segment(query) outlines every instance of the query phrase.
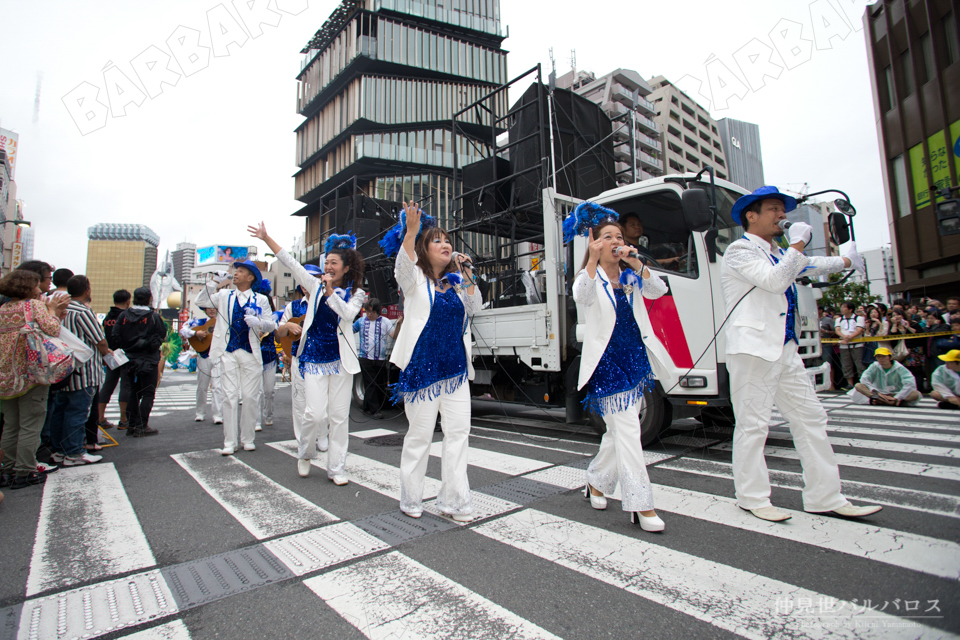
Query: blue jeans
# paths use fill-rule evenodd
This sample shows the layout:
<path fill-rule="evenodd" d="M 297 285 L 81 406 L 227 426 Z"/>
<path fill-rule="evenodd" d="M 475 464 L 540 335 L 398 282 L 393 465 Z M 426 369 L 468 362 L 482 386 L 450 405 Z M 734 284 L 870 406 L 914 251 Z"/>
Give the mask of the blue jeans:
<path fill-rule="evenodd" d="M 85 425 L 88 418 L 92 401 L 98 389 L 95 385 L 80 390 L 72 391 L 61 390 L 57 392 L 49 422 L 52 451 L 68 456 L 77 456 L 84 452 L 83 446 L 85 441 Z"/>

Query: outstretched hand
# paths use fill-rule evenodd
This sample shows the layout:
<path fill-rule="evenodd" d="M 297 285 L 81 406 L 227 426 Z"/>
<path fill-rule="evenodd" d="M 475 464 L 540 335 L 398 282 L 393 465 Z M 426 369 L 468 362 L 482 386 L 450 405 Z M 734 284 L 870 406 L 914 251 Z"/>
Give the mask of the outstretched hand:
<path fill-rule="evenodd" d="M 590 259 L 593 263 L 599 261 L 600 256 L 603 249 L 603 240 L 594 238 L 592 227 L 589 231 L 588 240 L 588 247 Z"/>
<path fill-rule="evenodd" d="M 407 233 L 410 233 L 412 229 L 414 233 L 418 233 L 420 228 L 422 212 L 418 204 L 412 201 L 403 203 L 404 211 L 406 219 L 406 225 Z"/>
<path fill-rule="evenodd" d="M 250 235 L 264 241 L 269 237 L 265 228 L 265 225 L 262 221 L 258 226 L 250 225 L 247 228 Z"/>

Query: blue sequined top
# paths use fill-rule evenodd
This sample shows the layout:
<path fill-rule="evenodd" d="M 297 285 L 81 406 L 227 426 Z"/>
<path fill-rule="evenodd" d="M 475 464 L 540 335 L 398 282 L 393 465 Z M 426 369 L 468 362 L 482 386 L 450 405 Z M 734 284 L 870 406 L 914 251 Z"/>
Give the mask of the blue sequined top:
<path fill-rule="evenodd" d="M 252 302 L 255 307 L 254 297 L 251 297 L 247 304 L 242 308 L 239 302 L 239 297 L 234 296 L 234 305 L 230 327 L 230 335 L 226 351 L 228 354 L 241 348 L 252 354 L 251 346 L 249 340 L 249 329 L 244 320 L 245 314 L 244 309 L 250 307 Z"/>
<path fill-rule="evenodd" d="M 275 361 L 278 357 L 276 346 L 276 336 L 275 331 L 262 338 L 260 346 L 261 350 L 262 362 L 265 365 Z M 283 314 L 279 312 L 274 312 L 273 316 L 275 321 L 279 321 L 279 317 Z"/>
<path fill-rule="evenodd" d="M 340 353 L 337 332 L 339 317 L 325 302 L 327 296 L 317 296 L 315 301 L 314 316 L 310 327 L 307 332 L 304 347 L 300 353 L 298 360 L 301 375 L 311 374 L 320 375 L 331 375 L 340 373 Z"/>
<path fill-rule="evenodd" d="M 307 310 L 307 299 L 291 300 L 291 318 L 299 317 L 305 315 Z M 291 349 L 294 355 L 298 352 L 300 342 L 299 339 L 292 342 Z"/>
<path fill-rule="evenodd" d="M 398 383 L 391 386 L 393 403 L 431 400 L 443 394 L 453 393 L 467 380 L 468 372 L 463 336 L 465 328 L 466 314 L 464 306 L 456 290 L 452 286 L 443 293 L 432 291 L 433 298 L 429 318 L 417 341 L 408 365 L 400 374 Z"/>
<path fill-rule="evenodd" d="M 586 386 L 587 394 L 583 402 L 584 409 L 602 416 L 623 411 L 633 404 L 638 402 L 644 391 L 653 389 L 655 380 L 629 298 L 622 289 L 615 289 L 616 309 L 616 323 L 610 339 L 598 364 Z"/>
<path fill-rule="evenodd" d="M 788 304 L 786 319 L 785 335 L 784 344 L 788 344 L 791 340 L 799 344 L 796 332 L 796 316 L 798 305 L 798 294 L 795 283 L 791 285 L 785 292 Z M 774 264 L 779 263 L 778 257 L 771 255 L 771 258 Z"/>

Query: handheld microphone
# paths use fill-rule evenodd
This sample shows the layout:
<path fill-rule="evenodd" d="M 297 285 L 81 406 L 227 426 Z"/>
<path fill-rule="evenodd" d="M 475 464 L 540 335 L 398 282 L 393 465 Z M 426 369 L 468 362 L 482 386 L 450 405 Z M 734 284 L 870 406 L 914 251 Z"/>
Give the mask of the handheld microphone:
<path fill-rule="evenodd" d="M 778 221 L 778 227 L 785 231 L 791 227 L 793 223 L 786 219 L 785 219 Z"/>
<path fill-rule="evenodd" d="M 473 268 L 472 261 L 468 255 L 459 253 L 455 251 L 451 255 L 451 260 L 455 261 L 461 256 L 465 257 L 466 259 L 464 266 L 471 269 Z"/>

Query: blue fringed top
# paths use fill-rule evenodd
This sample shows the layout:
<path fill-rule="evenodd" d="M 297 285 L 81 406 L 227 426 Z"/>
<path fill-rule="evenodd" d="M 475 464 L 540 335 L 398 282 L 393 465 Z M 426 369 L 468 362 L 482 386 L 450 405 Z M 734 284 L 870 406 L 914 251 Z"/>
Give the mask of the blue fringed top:
<path fill-rule="evenodd" d="M 301 375 L 311 374 L 320 375 L 331 375 L 340 373 L 340 353 L 337 332 L 339 317 L 326 303 L 326 296 L 316 296 L 313 320 L 305 338 L 305 342 L 298 358 L 299 367 Z"/>
<path fill-rule="evenodd" d="M 632 404 L 638 402 L 644 391 L 653 389 L 655 380 L 630 301 L 622 289 L 615 289 L 616 305 L 616 321 L 612 335 L 598 364 L 586 386 L 587 393 L 582 406 L 587 410 L 602 416 L 626 410 Z"/>
<path fill-rule="evenodd" d="M 392 386 L 392 400 L 395 405 L 401 400 L 408 402 L 431 400 L 443 394 L 453 393 L 466 381 L 468 374 L 466 355 L 463 339 L 466 319 L 465 308 L 457 292 L 452 286 L 444 292 L 434 292 L 429 318 L 415 345 L 409 364 L 400 374 L 398 383 Z"/>
<path fill-rule="evenodd" d="M 235 296 L 228 344 L 226 350 L 227 353 L 231 353 L 240 348 L 252 354 L 252 350 L 249 339 L 249 328 L 244 320 L 245 314 L 244 309 L 250 306 L 255 299 L 252 295 L 249 302 L 242 308 L 239 302 L 239 298 Z"/>

